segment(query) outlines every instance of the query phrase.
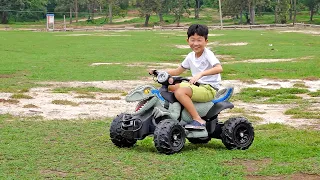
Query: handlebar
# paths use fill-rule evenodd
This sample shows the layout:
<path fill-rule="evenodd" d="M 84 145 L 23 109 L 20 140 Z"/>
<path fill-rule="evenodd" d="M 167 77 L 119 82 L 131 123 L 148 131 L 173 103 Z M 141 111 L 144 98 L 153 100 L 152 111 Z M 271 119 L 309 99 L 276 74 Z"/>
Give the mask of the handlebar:
<path fill-rule="evenodd" d="M 172 76 L 166 72 L 160 72 L 156 70 L 152 70 L 152 74 L 150 74 L 150 71 L 149 74 L 154 76 L 155 77 L 157 77 L 157 82 L 164 85 L 173 85 L 178 83 L 182 83 L 180 82 L 185 81 L 189 82 L 190 80 L 191 79 L 179 76 Z M 202 85 L 198 82 L 195 82 L 194 85 L 198 86 Z M 170 83 L 167 81 L 171 78 L 173 78 L 173 82 L 171 83 Z"/>

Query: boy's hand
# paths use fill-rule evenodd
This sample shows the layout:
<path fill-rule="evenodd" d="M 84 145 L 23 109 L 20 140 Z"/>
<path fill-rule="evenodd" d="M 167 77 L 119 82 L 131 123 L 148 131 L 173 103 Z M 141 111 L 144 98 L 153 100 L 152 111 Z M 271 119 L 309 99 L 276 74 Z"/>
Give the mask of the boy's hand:
<path fill-rule="evenodd" d="M 155 70 L 156 69 L 150 69 L 152 70 L 148 70 L 149 75 L 153 75 L 153 74 Z"/>
<path fill-rule="evenodd" d="M 202 75 L 203 74 L 199 73 L 198 74 L 190 79 L 189 83 L 191 84 L 195 84 L 202 76 Z"/>

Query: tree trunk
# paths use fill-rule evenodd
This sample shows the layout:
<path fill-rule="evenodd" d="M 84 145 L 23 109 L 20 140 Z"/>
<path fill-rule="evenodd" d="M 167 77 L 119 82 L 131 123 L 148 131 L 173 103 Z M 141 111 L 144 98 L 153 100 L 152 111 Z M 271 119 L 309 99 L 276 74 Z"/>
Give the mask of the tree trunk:
<path fill-rule="evenodd" d="M 242 21 L 243 11 L 241 9 L 240 15 L 240 19 L 239 24 L 240 24 L 244 23 Z"/>
<path fill-rule="evenodd" d="M 277 2 L 275 8 L 275 24 L 278 23 L 278 18 L 279 4 L 279 0 L 277 0 Z"/>
<path fill-rule="evenodd" d="M 296 20 L 296 16 L 297 12 L 296 5 L 297 0 L 294 0 L 294 11 L 293 24 L 294 27 Z"/>
<path fill-rule="evenodd" d="M 180 25 L 180 16 L 179 14 L 176 18 L 177 26 L 178 28 Z"/>
<path fill-rule="evenodd" d="M 159 14 L 160 25 L 163 25 L 164 24 L 163 15 L 164 14 L 160 13 Z"/>
<path fill-rule="evenodd" d="M 72 7 L 70 7 L 70 24 L 72 24 Z"/>
<path fill-rule="evenodd" d="M 109 22 L 111 25 L 112 21 L 112 3 L 109 3 Z"/>
<path fill-rule="evenodd" d="M 252 4 L 250 8 L 250 24 L 254 25 L 255 23 L 255 5 Z"/>
<path fill-rule="evenodd" d="M 7 24 L 8 22 L 8 13 L 5 11 L 4 10 L 1 14 L 2 18 L 1 16 L 1 24 Z"/>
<path fill-rule="evenodd" d="M 293 10 L 293 0 L 290 0 L 290 7 L 289 16 L 289 20 L 292 20 L 293 12 L 292 14 Z"/>
<path fill-rule="evenodd" d="M 310 20 L 312 23 L 313 19 L 314 11 L 312 8 L 310 11 Z"/>
<path fill-rule="evenodd" d="M 150 14 L 146 14 L 146 16 L 144 17 L 146 17 L 144 26 L 147 27 L 148 27 L 148 23 L 150 18 Z"/>
<path fill-rule="evenodd" d="M 76 22 L 78 22 L 78 0 L 75 0 L 75 8 L 74 6 L 75 10 L 75 14 Z"/>
<path fill-rule="evenodd" d="M 195 14 L 195 19 L 199 19 L 200 3 L 200 0 L 196 0 Z M 180 18 L 179 17 L 179 19 L 180 19 Z"/>

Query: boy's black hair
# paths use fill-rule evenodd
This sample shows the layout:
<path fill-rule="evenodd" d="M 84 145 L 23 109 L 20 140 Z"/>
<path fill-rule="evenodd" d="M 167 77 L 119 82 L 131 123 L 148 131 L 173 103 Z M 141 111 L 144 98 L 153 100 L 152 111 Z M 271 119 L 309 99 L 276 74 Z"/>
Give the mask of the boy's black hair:
<path fill-rule="evenodd" d="M 190 36 L 192 36 L 196 34 L 200 36 L 203 36 L 207 41 L 208 35 L 208 27 L 204 25 L 198 24 L 195 24 L 191 25 L 188 29 L 187 33 L 188 37 L 189 40 Z"/>

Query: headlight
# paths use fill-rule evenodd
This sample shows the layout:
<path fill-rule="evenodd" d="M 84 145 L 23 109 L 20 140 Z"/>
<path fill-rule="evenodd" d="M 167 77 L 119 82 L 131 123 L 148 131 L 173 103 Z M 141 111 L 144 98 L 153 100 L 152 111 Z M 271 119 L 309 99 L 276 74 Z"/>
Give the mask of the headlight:
<path fill-rule="evenodd" d="M 157 79 L 159 83 L 163 83 L 167 81 L 170 76 L 167 72 L 163 71 L 161 72 L 159 72 L 157 78 Z"/>

